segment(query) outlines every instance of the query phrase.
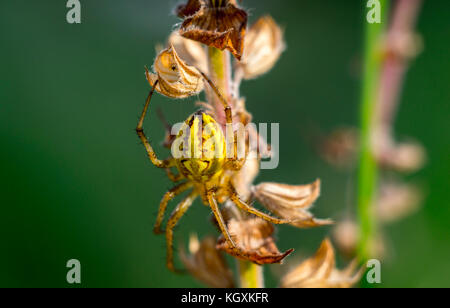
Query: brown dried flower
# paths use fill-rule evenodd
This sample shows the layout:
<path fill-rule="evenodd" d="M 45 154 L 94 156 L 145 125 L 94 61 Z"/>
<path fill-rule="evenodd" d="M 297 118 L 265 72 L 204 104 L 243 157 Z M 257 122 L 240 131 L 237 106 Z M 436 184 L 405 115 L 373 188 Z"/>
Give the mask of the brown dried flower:
<path fill-rule="evenodd" d="M 170 47 L 160 52 L 156 58 L 153 67 L 155 73 L 151 73 L 146 69 L 146 77 L 152 88 L 155 83 L 158 80 L 155 90 L 161 94 L 173 98 L 185 98 L 197 94 L 203 90 L 204 85 L 201 73 L 194 67 L 186 64 L 178 55 L 174 47 L 170 45 Z"/>
<path fill-rule="evenodd" d="M 274 229 L 272 224 L 259 218 L 251 218 L 246 220 L 242 220 L 230 219 L 227 225 L 230 233 L 237 247 L 241 252 L 240 254 L 236 254 L 234 249 L 231 248 L 223 236 L 220 237 L 217 244 L 217 248 L 223 250 L 236 257 L 253 262 L 260 265 L 265 264 L 282 263 L 283 259 L 291 253 L 294 249 L 290 249 L 283 253 L 279 251 L 272 236 Z"/>
<path fill-rule="evenodd" d="M 327 219 L 316 219 L 309 211 L 309 210 L 320 195 L 320 180 L 316 180 L 314 183 L 307 185 L 292 185 L 273 183 L 262 183 L 252 187 L 253 196 L 271 212 L 272 212 L 284 219 L 292 220 L 291 225 L 301 228 L 306 228 L 332 224 L 333 222 Z"/>
<path fill-rule="evenodd" d="M 259 19 L 249 30 L 246 36 L 242 61 L 237 63 L 237 70 L 242 70 L 243 78 L 246 79 L 252 79 L 268 72 L 275 65 L 281 54 L 285 49 L 285 44 L 283 38 L 283 31 L 270 16 L 266 16 Z"/>
<path fill-rule="evenodd" d="M 241 59 L 244 43 L 243 43 L 246 30 L 248 16 L 246 12 L 239 8 L 235 0 L 189 0 L 186 5 L 182 5 L 178 7 L 177 12 L 178 16 L 184 19 L 179 31 L 182 36 L 222 50 L 227 49 L 239 60 Z"/>
<path fill-rule="evenodd" d="M 187 256 L 183 249 L 180 249 L 180 256 L 181 260 L 191 275 L 208 286 L 215 288 L 233 288 L 234 286 L 233 276 L 231 271 L 228 267 L 225 259 L 222 253 L 216 249 L 216 243 L 214 237 L 206 237 L 200 243 L 197 235 L 191 235 L 189 243 L 189 251 L 191 255 Z"/>
<path fill-rule="evenodd" d="M 297 267 L 282 278 L 281 287 L 288 288 L 350 288 L 359 281 L 363 273 L 362 268 L 358 271 L 356 261 L 352 261 L 347 268 L 341 271 L 335 268 L 335 252 L 329 239 L 325 239 L 316 253 L 313 257 L 306 260 Z"/>
<path fill-rule="evenodd" d="M 184 60 L 187 64 L 195 67 L 206 73 L 208 72 L 207 56 L 203 45 L 198 42 L 182 37 L 178 32 L 179 31 L 174 31 L 170 36 L 168 40 L 169 46 L 173 46 L 180 58 Z"/>

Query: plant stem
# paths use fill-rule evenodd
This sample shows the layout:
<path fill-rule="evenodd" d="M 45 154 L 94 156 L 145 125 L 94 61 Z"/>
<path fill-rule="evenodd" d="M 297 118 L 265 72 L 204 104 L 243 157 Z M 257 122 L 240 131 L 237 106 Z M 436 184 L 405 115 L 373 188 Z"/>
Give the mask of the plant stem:
<path fill-rule="evenodd" d="M 228 51 L 222 51 L 216 48 L 212 47 L 208 47 L 208 62 L 209 76 L 226 99 L 229 100 L 230 96 L 231 82 L 231 70 L 230 55 Z M 207 99 L 210 105 L 214 107 L 216 115 L 216 119 L 220 124 L 225 125 L 225 115 L 223 105 L 212 90 L 208 88 L 206 90 Z M 230 103 L 231 107 L 233 105 Z"/>
<path fill-rule="evenodd" d="M 209 76 L 227 100 L 231 95 L 231 70 L 230 55 L 228 51 L 222 51 L 213 47 L 208 47 L 208 62 Z M 248 261 L 237 260 L 237 265 L 239 276 L 240 286 L 243 288 L 262 288 L 264 283 L 263 272 L 263 267 L 252 263 Z M 217 98 L 215 94 L 207 88 L 207 99 L 210 105 L 214 107 L 216 115 L 216 120 L 223 125 L 225 125 L 225 116 L 222 103 Z M 233 106 L 232 101 L 229 106 Z"/>
<path fill-rule="evenodd" d="M 263 288 L 264 286 L 263 267 L 255 264 L 249 261 L 237 260 L 240 282 L 240 288 Z"/>
<path fill-rule="evenodd" d="M 360 153 L 358 177 L 358 211 L 360 227 L 360 241 L 358 249 L 358 256 L 361 263 L 365 262 L 371 257 L 376 234 L 376 220 L 374 214 L 373 207 L 377 186 L 377 175 L 378 171 L 373 149 L 373 140 L 377 107 L 380 76 L 382 62 L 382 58 L 380 50 L 380 44 L 385 23 L 387 21 L 388 5 L 388 0 L 380 0 L 382 22 L 378 24 L 366 22 L 365 35 L 364 76 L 362 88 L 360 117 L 361 133 L 360 142 L 361 148 Z"/>

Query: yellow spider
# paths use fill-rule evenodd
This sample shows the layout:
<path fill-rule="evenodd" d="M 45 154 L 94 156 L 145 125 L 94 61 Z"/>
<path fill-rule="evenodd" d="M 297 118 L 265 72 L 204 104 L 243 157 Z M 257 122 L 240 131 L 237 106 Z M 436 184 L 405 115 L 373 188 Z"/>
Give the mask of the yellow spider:
<path fill-rule="evenodd" d="M 221 127 L 212 116 L 201 110 L 190 116 L 184 123 L 176 138 L 189 139 L 191 145 L 188 154 L 182 146 L 178 148 L 183 154 L 178 158 L 171 157 L 165 160 L 158 159 L 156 154 L 146 137 L 143 130 L 143 123 L 153 94 L 158 83 L 156 79 L 148 96 L 142 113 L 136 129 L 137 134 L 144 145 L 150 160 L 156 167 L 166 169 L 169 178 L 174 182 L 182 182 L 166 192 L 160 203 L 156 222 L 154 228 L 156 235 L 164 232 L 161 227 L 168 202 L 180 194 L 190 189 L 190 193 L 179 203 L 169 218 L 165 232 L 167 245 L 167 267 L 172 271 L 176 272 L 173 261 L 173 230 L 175 226 L 197 197 L 200 196 L 204 204 L 210 207 L 226 240 L 233 251 L 238 255 L 245 256 L 245 252 L 238 248 L 229 233 L 218 204 L 230 200 L 244 211 L 276 224 L 289 223 L 293 221 L 272 217 L 254 208 L 243 201 L 238 195 L 231 181 L 232 175 L 245 164 L 245 159 L 238 159 L 235 154 L 233 158 L 229 158 L 225 155 L 226 149 L 226 141 Z M 223 103 L 226 117 L 227 127 L 232 127 L 232 114 L 231 109 L 219 90 L 207 76 L 202 73 L 203 77 Z M 179 174 L 173 174 L 170 169 L 174 167 L 178 170 Z M 187 136 L 183 136 L 186 126 L 189 128 Z M 234 138 L 234 149 L 237 149 L 237 138 Z M 204 155 L 219 152 L 224 155 Z M 200 157 L 193 154 L 201 153 Z"/>

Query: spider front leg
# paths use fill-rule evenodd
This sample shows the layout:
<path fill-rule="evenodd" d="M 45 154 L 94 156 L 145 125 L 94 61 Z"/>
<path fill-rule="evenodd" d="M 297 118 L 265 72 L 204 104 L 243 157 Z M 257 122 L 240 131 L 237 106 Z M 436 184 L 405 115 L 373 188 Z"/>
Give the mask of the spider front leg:
<path fill-rule="evenodd" d="M 150 160 L 156 167 L 161 168 L 169 168 L 175 166 L 175 160 L 173 159 L 162 160 L 158 159 L 156 154 L 150 144 L 144 133 L 143 128 L 143 124 L 150 102 L 153 94 L 158 83 L 158 80 L 157 80 L 150 91 L 143 109 L 140 119 L 136 128 L 136 131 L 140 139 L 144 145 Z"/>
<path fill-rule="evenodd" d="M 182 272 L 175 269 L 173 259 L 173 229 L 192 204 L 198 194 L 194 190 L 184 199 L 180 202 L 172 213 L 167 224 L 166 234 L 167 250 L 167 266 L 171 271 L 176 272 Z"/>
<path fill-rule="evenodd" d="M 167 208 L 168 202 L 175 198 L 176 196 L 182 193 L 191 187 L 192 187 L 192 182 L 186 182 L 181 184 L 174 187 L 164 194 L 164 195 L 160 203 L 156 222 L 153 230 L 155 234 L 161 234 L 165 232 L 161 230 L 161 225 L 163 220 L 166 208 Z"/>
<path fill-rule="evenodd" d="M 236 190 L 232 185 L 233 184 L 229 183 L 229 188 L 230 198 L 238 207 L 244 211 L 255 215 L 265 220 L 274 224 L 286 224 L 291 223 L 294 221 L 292 220 L 287 220 L 274 217 L 273 217 L 258 210 L 241 200 Z"/>
<path fill-rule="evenodd" d="M 240 170 L 245 164 L 248 153 L 248 145 L 246 144 L 245 154 L 243 158 L 238 158 L 238 142 L 237 133 L 234 132 L 233 127 L 233 123 L 232 110 L 227 101 L 222 94 L 219 89 L 209 77 L 204 73 L 200 71 L 201 74 L 207 83 L 208 83 L 219 99 L 224 107 L 224 111 L 226 119 L 226 131 L 227 145 L 228 143 L 230 135 L 233 139 L 233 148 L 234 154 L 232 158 L 227 158 L 226 160 L 227 168 L 235 170 Z M 244 141 L 246 139 L 244 135 Z"/>

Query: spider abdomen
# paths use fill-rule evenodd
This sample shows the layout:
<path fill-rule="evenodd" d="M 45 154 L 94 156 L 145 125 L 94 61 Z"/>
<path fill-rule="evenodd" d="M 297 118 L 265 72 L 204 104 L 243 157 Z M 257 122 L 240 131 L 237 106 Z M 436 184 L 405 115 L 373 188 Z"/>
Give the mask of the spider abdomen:
<path fill-rule="evenodd" d="M 176 164 L 179 172 L 187 178 L 197 182 L 206 182 L 217 176 L 222 172 L 226 153 L 226 142 L 220 125 L 215 121 L 213 117 L 202 111 L 198 111 L 192 115 L 184 122 L 177 135 L 177 137 L 172 146 L 172 154 L 176 160 Z"/>

